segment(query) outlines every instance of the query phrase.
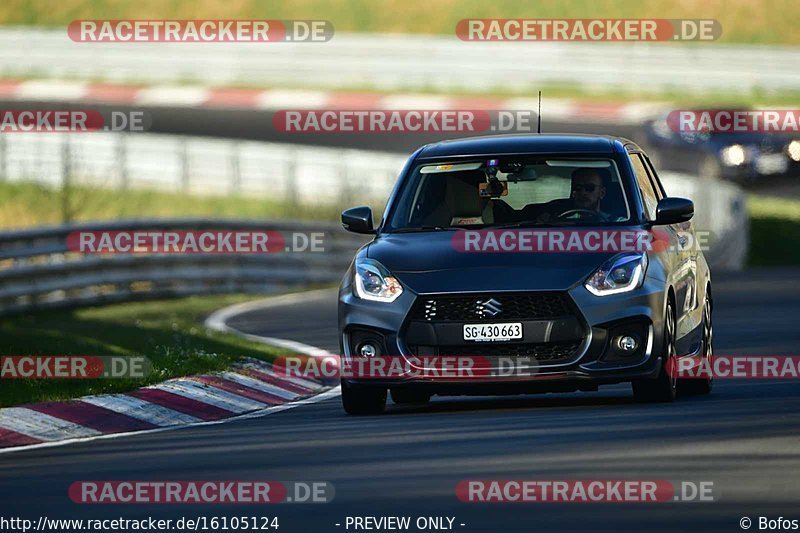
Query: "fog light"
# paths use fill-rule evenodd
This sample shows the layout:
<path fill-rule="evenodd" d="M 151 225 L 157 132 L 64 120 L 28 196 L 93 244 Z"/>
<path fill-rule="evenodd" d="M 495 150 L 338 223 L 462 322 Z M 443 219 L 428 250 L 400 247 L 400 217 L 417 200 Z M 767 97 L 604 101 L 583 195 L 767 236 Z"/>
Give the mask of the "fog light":
<path fill-rule="evenodd" d="M 625 352 L 634 352 L 638 348 L 639 344 L 635 337 L 625 335 L 627 336 L 621 336 L 617 338 L 617 344 L 618 348 Z"/>
<path fill-rule="evenodd" d="M 628 363 L 639 360 L 645 356 L 652 340 L 651 324 L 643 318 L 638 317 L 631 319 L 627 319 L 608 328 L 606 349 L 599 359 L 604 362 L 613 363 L 623 362 Z"/>
<path fill-rule="evenodd" d="M 360 346 L 359 351 L 360 355 L 364 357 L 374 357 L 378 354 L 378 350 L 376 346 L 372 344 L 368 343 L 364 343 Z"/>

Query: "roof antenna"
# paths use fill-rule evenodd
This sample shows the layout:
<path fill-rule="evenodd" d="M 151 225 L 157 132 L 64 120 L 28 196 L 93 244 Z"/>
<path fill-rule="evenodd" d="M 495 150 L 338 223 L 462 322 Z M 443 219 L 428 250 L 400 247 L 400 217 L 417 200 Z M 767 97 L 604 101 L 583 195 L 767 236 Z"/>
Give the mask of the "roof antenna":
<path fill-rule="evenodd" d="M 541 89 L 538 93 L 538 133 L 541 134 L 541 98 L 542 94 Z"/>

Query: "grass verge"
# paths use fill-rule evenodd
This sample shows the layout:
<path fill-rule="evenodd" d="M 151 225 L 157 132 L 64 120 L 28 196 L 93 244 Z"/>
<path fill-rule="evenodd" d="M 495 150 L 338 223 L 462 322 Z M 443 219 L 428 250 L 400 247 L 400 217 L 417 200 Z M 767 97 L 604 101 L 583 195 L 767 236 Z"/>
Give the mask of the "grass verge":
<path fill-rule="evenodd" d="M 153 372 L 145 379 L 103 379 L 83 380 L 49 379 L 7 379 L 0 382 L 0 407 L 32 402 L 62 400 L 92 394 L 122 392 L 175 377 L 225 369 L 242 356 L 270 360 L 285 351 L 247 340 L 235 335 L 208 330 L 202 324 L 203 319 L 216 309 L 252 299 L 253 295 L 225 295 L 192 297 L 170 300 L 129 303 L 74 310 L 43 312 L 2 319 L 0 323 L 0 355 L 108 355 L 121 356 L 140 355 L 148 357 L 153 365 Z"/>
<path fill-rule="evenodd" d="M 17 228 L 60 223 L 66 219 L 76 221 L 138 218 L 181 217 L 196 216 L 200 217 L 269 219 L 290 217 L 299 218 L 333 220 L 338 219 L 339 211 L 329 206 L 305 206 L 301 209 L 286 203 L 239 196 L 216 197 L 134 189 L 125 191 L 92 187 L 75 186 L 70 188 L 69 197 L 66 203 L 63 191 L 32 182 L 0 182 L 0 228 Z"/>
<path fill-rule="evenodd" d="M 748 266 L 775 266 L 800 265 L 800 200 L 783 198 L 775 198 L 752 195 L 748 200 L 748 204 L 750 216 L 750 247 L 748 261 Z"/>

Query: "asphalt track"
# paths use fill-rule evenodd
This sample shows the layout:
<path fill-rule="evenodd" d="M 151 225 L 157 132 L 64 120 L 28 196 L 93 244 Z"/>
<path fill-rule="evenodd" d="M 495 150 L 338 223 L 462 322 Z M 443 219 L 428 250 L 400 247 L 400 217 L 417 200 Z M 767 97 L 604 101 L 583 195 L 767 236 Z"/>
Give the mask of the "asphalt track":
<path fill-rule="evenodd" d="M 633 404 L 628 386 L 612 386 L 596 392 L 504 398 L 436 398 L 429 407 L 391 407 L 383 417 L 347 417 L 336 398 L 251 420 L 0 455 L 0 515 L 30 518 L 124 518 L 239 515 L 279 516 L 282 531 L 344 531 L 346 516 L 455 516 L 456 531 L 644 531 L 740 531 L 739 518 L 750 517 L 757 531 L 758 516 L 800 518 L 800 430 L 800 388 L 796 380 L 719 380 L 711 396 L 682 398 L 672 405 Z M 720 354 L 762 355 L 795 355 L 800 341 L 800 287 L 797 269 L 721 274 L 714 279 L 716 352 Z M 75 480 L 196 480 L 200 479 L 324 480 L 334 483 L 336 494 L 333 503 L 264 506 L 130 505 L 77 505 L 68 500 L 67 488 Z M 544 504 L 538 503 L 474 504 L 458 502 L 454 488 L 460 480 L 477 478 L 586 479 L 654 479 L 712 481 L 719 501 L 704 503 Z M 228 323 L 249 333 L 279 337 L 337 350 L 334 290 L 302 303 L 250 312 L 230 319 Z"/>
<path fill-rule="evenodd" d="M 322 133 L 285 133 L 277 130 L 273 125 L 274 111 L 264 110 L 224 108 L 145 106 L 104 105 L 92 104 L 91 108 L 107 116 L 111 111 L 127 112 L 144 110 L 148 132 L 174 134 L 218 137 L 333 147 L 354 148 L 408 153 L 425 144 L 443 139 L 469 136 L 463 133 L 450 133 L 422 132 L 401 134 L 389 133 L 348 133 L 344 132 Z M 610 125 L 606 123 L 551 121 L 543 114 L 543 131 L 553 133 L 587 133 L 619 135 L 636 139 L 639 127 L 635 125 Z M 0 109 L 39 109 L 48 110 L 87 109 L 87 104 L 51 103 L 19 100 L 7 101 L 0 100 Z"/>

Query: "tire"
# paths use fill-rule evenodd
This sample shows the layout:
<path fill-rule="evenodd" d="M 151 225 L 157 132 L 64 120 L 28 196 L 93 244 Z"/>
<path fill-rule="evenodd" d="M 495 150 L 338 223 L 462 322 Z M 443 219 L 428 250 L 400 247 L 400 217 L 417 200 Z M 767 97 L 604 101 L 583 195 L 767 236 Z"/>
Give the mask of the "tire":
<path fill-rule="evenodd" d="M 354 385 L 350 385 L 342 379 L 341 384 L 341 395 L 343 408 L 347 414 L 354 415 L 372 415 L 382 413 L 385 409 L 387 394 L 386 388 Z"/>
<path fill-rule="evenodd" d="M 421 404 L 428 403 L 432 395 L 424 391 L 406 388 L 402 388 L 400 389 L 391 389 L 391 395 L 392 401 L 396 404 L 415 404 L 413 403 Z"/>
<path fill-rule="evenodd" d="M 662 362 L 658 377 L 654 379 L 643 379 L 633 381 L 632 386 L 634 398 L 637 402 L 648 403 L 666 403 L 674 401 L 677 393 L 676 363 L 677 359 L 676 348 L 676 329 L 675 316 L 671 301 L 667 306 L 665 320 Z"/>
<path fill-rule="evenodd" d="M 704 303 L 703 316 L 703 353 L 704 365 L 708 365 L 708 368 L 713 368 L 713 338 L 712 305 L 711 300 L 707 295 Z M 679 392 L 683 394 L 699 395 L 704 394 L 709 394 L 713 388 L 713 374 L 707 378 L 699 379 L 683 379 L 679 381 Z"/>

